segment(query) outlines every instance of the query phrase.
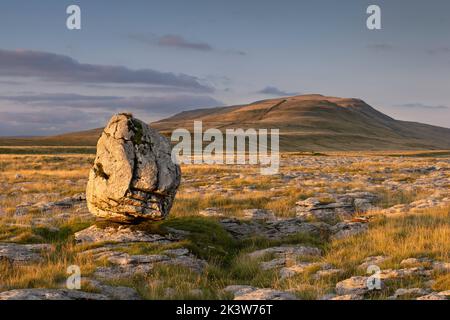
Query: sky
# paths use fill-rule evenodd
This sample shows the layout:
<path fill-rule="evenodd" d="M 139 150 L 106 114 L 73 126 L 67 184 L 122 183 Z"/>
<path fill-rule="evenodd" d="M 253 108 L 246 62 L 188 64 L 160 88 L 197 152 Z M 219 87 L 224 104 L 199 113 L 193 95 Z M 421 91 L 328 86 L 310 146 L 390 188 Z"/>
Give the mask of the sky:
<path fill-rule="evenodd" d="M 333 96 L 360 98 L 379 110 L 397 119 L 450 127 L 450 0 L 421 1 L 415 0 L 380 1 L 350 0 L 346 1 L 320 0 L 311 1 L 219 0 L 141 1 L 87 0 L 83 1 L 49 0 L 43 1 L 1 0 L 0 8 L 0 136 L 49 135 L 82 130 L 104 126 L 113 113 L 127 111 L 146 121 L 154 121 L 188 109 L 247 103 L 257 100 L 289 95 L 316 93 Z M 370 30 L 366 27 L 367 7 L 373 3 L 381 8 L 382 30 Z M 74 3 L 81 8 L 81 30 L 69 30 L 66 26 L 66 8 Z"/>

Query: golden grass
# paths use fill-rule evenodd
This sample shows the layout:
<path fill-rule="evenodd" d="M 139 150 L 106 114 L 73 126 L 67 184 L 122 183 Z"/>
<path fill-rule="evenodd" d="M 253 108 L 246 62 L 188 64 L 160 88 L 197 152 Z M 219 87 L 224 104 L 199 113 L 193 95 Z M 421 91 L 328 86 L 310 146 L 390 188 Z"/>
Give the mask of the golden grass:
<path fill-rule="evenodd" d="M 193 231 L 193 237 L 178 244 L 160 246 L 137 244 L 119 249 L 130 254 L 154 254 L 170 248 L 187 247 L 201 257 L 209 260 L 209 265 L 204 273 L 199 275 L 181 267 L 159 266 L 146 277 L 121 280 L 115 284 L 134 286 L 145 299 L 225 299 L 231 297 L 220 290 L 227 285 L 244 284 L 292 291 L 302 298 L 309 299 L 317 298 L 332 291 L 337 282 L 356 274 L 365 274 L 356 267 L 367 257 L 378 255 L 390 256 L 391 260 L 381 264 L 381 268 L 399 268 L 401 259 L 426 256 L 436 260 L 450 262 L 450 208 L 431 209 L 420 213 L 411 213 L 393 217 L 375 216 L 367 233 L 346 239 L 323 243 L 321 239 L 308 239 L 300 235 L 277 241 L 255 239 L 238 241 L 231 239 L 215 219 L 198 218 L 198 211 L 211 207 L 219 207 L 225 215 L 239 217 L 243 209 L 260 208 L 271 210 L 279 217 L 293 217 L 295 202 L 329 190 L 339 190 L 345 192 L 354 188 L 364 190 L 366 186 L 359 181 L 337 182 L 311 179 L 309 186 L 282 180 L 282 176 L 262 177 L 258 175 L 259 167 L 213 165 L 182 166 L 184 182 L 179 190 L 169 219 L 163 223 Z M 86 180 L 93 158 L 89 155 L 38 155 L 34 156 L 0 155 L 0 185 L 4 186 L 0 195 L 0 237 L 0 241 L 11 241 L 23 243 L 51 242 L 57 247 L 42 262 L 21 267 L 0 263 L 0 289 L 5 290 L 11 288 L 46 287 L 51 288 L 64 286 L 67 266 L 74 264 L 80 265 L 84 277 L 88 277 L 97 266 L 106 264 L 76 253 L 88 247 L 73 245 L 73 233 L 87 226 L 92 221 L 83 222 L 75 216 L 69 220 L 55 222 L 54 226 L 61 230 L 56 233 L 44 228 L 31 227 L 32 219 L 43 218 L 69 210 L 46 213 L 32 211 L 24 216 L 13 216 L 16 206 L 23 202 L 53 201 L 65 196 L 84 191 Z M 262 271 L 259 265 L 262 259 L 249 259 L 247 253 L 258 249 L 281 244 L 308 244 L 323 247 L 325 254 L 317 261 L 329 263 L 344 270 L 342 275 L 315 280 L 312 276 L 318 269 L 313 267 L 304 273 L 282 281 L 276 271 Z M 321 172 L 331 174 L 364 175 L 385 179 L 384 167 L 392 167 L 390 177 L 399 181 L 414 180 L 421 175 L 400 173 L 399 170 L 423 165 L 423 161 L 433 165 L 437 159 L 412 158 L 392 165 L 386 159 L 376 158 L 346 166 L 281 166 L 281 173 L 296 171 L 307 173 Z M 381 197 L 380 206 L 389 206 L 400 203 L 408 203 L 428 196 L 434 190 L 400 191 L 394 192 L 380 188 L 373 190 Z M 450 275 L 435 273 L 433 290 L 450 290 Z M 424 286 L 422 279 L 412 278 L 393 284 L 391 290 L 401 286 Z M 216 183 L 224 189 L 215 191 L 212 186 Z M 386 297 L 386 293 L 374 298 Z M 86 285 L 85 290 L 94 290 Z M 16 179 L 16 173 L 23 176 Z"/>

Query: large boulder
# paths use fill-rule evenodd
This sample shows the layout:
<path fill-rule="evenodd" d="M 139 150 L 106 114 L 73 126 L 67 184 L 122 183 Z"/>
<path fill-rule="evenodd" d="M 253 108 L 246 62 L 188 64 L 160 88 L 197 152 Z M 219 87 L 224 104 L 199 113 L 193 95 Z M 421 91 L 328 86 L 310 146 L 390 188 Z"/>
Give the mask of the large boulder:
<path fill-rule="evenodd" d="M 129 222 L 141 220 L 161 220 L 167 217 L 171 208 L 178 187 L 180 183 L 181 175 L 179 166 L 172 161 L 170 142 L 156 131 L 143 122 L 128 114 L 119 114 L 113 116 L 101 135 L 97 145 L 97 153 L 94 164 L 90 172 L 86 193 L 88 207 L 91 213 L 99 217 L 111 220 Z"/>

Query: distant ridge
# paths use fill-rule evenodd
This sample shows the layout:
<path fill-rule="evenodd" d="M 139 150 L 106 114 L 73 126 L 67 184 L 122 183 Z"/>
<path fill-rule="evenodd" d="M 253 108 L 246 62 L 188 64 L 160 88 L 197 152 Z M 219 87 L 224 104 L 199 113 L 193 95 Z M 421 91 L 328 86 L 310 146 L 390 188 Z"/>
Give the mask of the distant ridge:
<path fill-rule="evenodd" d="M 450 129 L 418 123 L 396 120 L 378 111 L 359 99 L 347 98 L 329 97 L 317 94 L 312 94 L 257 101 L 244 105 L 191 110 L 181 112 L 171 117 L 152 123 L 151 126 L 168 135 L 176 128 L 184 128 L 192 130 L 194 120 L 201 120 L 205 129 L 213 127 L 223 130 L 227 128 L 279 128 L 281 133 L 280 140 L 281 149 L 285 151 L 319 151 L 334 150 L 338 151 L 379 150 L 437 150 L 450 149 Z M 84 145 L 95 145 L 102 129 L 93 130 L 48 137 L 20 138 L 0 138 L 0 145 L 71 145 L 75 146 Z"/>

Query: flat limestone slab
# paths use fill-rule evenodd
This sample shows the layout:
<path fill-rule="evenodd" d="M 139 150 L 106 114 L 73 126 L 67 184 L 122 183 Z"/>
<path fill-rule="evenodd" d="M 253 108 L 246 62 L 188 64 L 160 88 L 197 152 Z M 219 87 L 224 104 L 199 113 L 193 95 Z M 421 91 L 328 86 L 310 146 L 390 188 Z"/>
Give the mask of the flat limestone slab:
<path fill-rule="evenodd" d="M 90 293 L 76 290 L 60 289 L 18 289 L 2 292 L 0 292 L 0 300 L 108 300 L 109 298 L 102 294 Z"/>
<path fill-rule="evenodd" d="M 0 260 L 5 260 L 11 263 L 16 264 L 23 264 L 35 262 L 39 262 L 43 260 L 43 254 L 53 249 L 53 246 L 49 244 L 26 244 L 4 243 L 0 243 Z"/>
<path fill-rule="evenodd" d="M 82 244 L 92 243 L 113 242 L 121 243 L 134 242 L 148 242 L 165 243 L 169 243 L 172 241 L 169 238 L 158 234 L 150 233 L 140 230 L 133 230 L 130 226 L 124 225 L 113 227 L 108 227 L 102 228 L 94 224 L 93 226 L 75 233 L 75 239 L 77 243 Z"/>

